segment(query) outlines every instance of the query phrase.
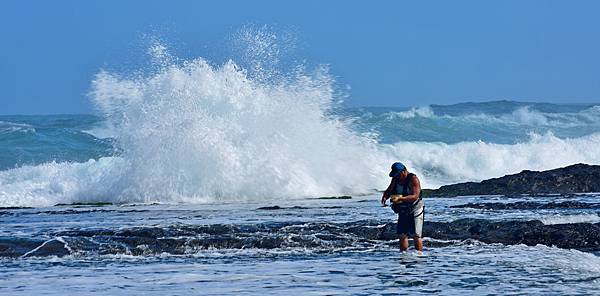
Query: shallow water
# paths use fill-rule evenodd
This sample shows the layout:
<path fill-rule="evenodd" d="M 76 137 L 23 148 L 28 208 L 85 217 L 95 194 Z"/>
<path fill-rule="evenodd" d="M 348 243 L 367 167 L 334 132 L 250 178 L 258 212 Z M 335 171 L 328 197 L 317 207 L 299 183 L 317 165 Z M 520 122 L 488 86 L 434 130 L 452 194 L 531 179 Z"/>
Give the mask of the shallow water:
<path fill-rule="evenodd" d="M 48 260 L 30 259 L 26 262 L 7 264 L 0 278 L 3 287 L 0 292 L 15 295 L 27 295 L 35 292 L 52 295 L 94 292 L 107 295 L 141 293 L 155 295 L 197 293 L 205 295 L 218 295 L 238 293 L 279 295 L 285 292 L 308 294 L 392 294 L 403 293 L 460 295 L 466 293 L 489 294 L 592 294 L 600 284 L 599 258 L 593 255 L 574 251 L 543 247 L 484 245 L 474 243 L 428 250 L 426 255 L 399 254 L 394 250 L 367 250 L 359 252 L 343 252 L 328 254 L 270 254 L 256 255 L 253 251 L 209 254 L 205 256 L 136 258 L 126 256 L 89 259 L 52 259 Z"/>
<path fill-rule="evenodd" d="M 490 294 L 592 294 L 600 288 L 600 259 L 596 254 L 544 246 L 486 244 L 471 240 L 448 242 L 426 239 L 424 255 L 418 255 L 412 249 L 404 255 L 398 251 L 396 241 L 362 240 L 351 233 L 351 228 L 360 225 L 381 225 L 394 220 L 392 210 L 378 206 L 378 194 L 345 200 L 322 200 L 312 199 L 272 203 L 189 205 L 175 204 L 88 206 L 64 206 L 43 208 L 7 209 L 0 211 L 0 237 L 7 239 L 39 239 L 38 244 L 54 239 L 64 240 L 69 253 L 65 256 L 27 256 L 14 258 L 0 257 L 0 295 L 50 295 L 81 294 L 126 295 L 131 294 L 168 295 L 201 294 L 206 295 L 241 294 L 259 294 L 279 295 L 287 291 L 303 295 L 324 294 L 396 294 L 401 293 L 461 295 L 465 293 Z M 427 219 L 431 221 L 450 221 L 460 218 L 475 217 L 499 220 L 564 219 L 579 223 L 598 216 L 598 209 L 571 209 L 498 211 L 454 208 L 448 206 L 473 202 L 512 202 L 523 200 L 541 202 L 558 201 L 561 197 L 508 198 L 485 196 L 448 199 L 427 199 Z M 151 241 L 145 251 L 115 247 L 121 240 L 109 240 L 117 236 L 106 231 L 133 231 L 137 229 L 163 231 L 154 240 L 179 239 L 187 242 L 213 240 L 214 246 L 185 249 L 162 247 L 161 252 L 152 252 Z M 226 238 L 230 248 L 217 239 L 225 232 L 218 229 L 228 225 L 243 226 L 234 236 Z M 572 201 L 594 202 L 596 195 L 583 195 L 567 198 Z M 90 239 L 98 245 L 83 244 L 80 239 L 86 231 L 96 231 Z M 275 205 L 283 208 L 274 210 L 261 210 L 257 208 Z M 269 227 L 284 227 L 285 232 L 271 232 Z M 196 232 L 184 232 L 189 228 Z M 104 237 L 97 231 L 105 231 Z"/>

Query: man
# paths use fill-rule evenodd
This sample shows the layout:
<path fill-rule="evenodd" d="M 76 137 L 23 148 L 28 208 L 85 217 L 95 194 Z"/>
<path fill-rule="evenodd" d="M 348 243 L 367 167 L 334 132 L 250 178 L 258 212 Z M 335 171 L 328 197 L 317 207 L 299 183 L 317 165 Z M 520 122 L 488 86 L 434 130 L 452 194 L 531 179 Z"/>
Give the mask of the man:
<path fill-rule="evenodd" d="M 415 249 L 422 253 L 423 248 L 422 237 L 422 228 L 424 220 L 424 205 L 421 191 L 420 182 L 416 175 L 409 173 L 406 167 L 401 162 L 397 162 L 392 165 L 392 169 L 389 175 L 392 179 L 381 199 L 382 206 L 386 206 L 387 199 L 390 199 L 392 209 L 398 214 L 397 233 L 399 236 L 401 250 L 406 251 L 409 245 L 408 240 L 408 236 L 413 236 Z"/>

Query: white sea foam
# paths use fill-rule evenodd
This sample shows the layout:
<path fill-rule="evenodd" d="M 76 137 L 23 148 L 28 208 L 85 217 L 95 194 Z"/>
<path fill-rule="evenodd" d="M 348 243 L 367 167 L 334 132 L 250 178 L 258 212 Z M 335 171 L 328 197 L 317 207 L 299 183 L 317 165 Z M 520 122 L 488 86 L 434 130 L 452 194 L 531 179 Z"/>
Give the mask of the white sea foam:
<path fill-rule="evenodd" d="M 83 163 L 57 163 L 53 162 L 35 166 L 25 166 L 0 172 L 0 206 L 48 206 L 61 203 L 107 201 L 122 202 L 126 201 L 119 196 L 115 190 L 119 180 L 119 172 L 124 170 L 125 164 L 122 158 L 108 157 L 97 161 L 93 160 Z"/>
<path fill-rule="evenodd" d="M 600 222 L 600 216 L 597 214 L 577 214 L 575 215 L 557 215 L 549 217 L 544 217 L 539 220 L 546 225 L 559 224 L 585 223 L 596 223 Z"/>
<path fill-rule="evenodd" d="M 524 106 L 517 109 L 508 115 L 504 115 L 499 119 L 520 124 L 534 126 L 538 126 L 557 125 L 558 123 L 549 119 L 549 115 L 532 109 L 528 106 Z"/>
<path fill-rule="evenodd" d="M 474 142 L 465 142 L 454 144 L 419 142 L 403 142 L 384 146 L 384 151 L 398 159 L 405 160 L 408 166 L 421 175 L 425 187 L 434 188 L 445 184 L 468 181 L 476 181 L 520 172 L 525 169 L 532 170 L 544 170 L 567 166 L 576 163 L 600 164 L 600 158 L 600 133 L 573 139 L 562 139 L 555 136 L 550 132 L 543 135 L 532 134 L 529 141 L 515 144 L 503 144 L 487 143 L 482 141 Z"/>

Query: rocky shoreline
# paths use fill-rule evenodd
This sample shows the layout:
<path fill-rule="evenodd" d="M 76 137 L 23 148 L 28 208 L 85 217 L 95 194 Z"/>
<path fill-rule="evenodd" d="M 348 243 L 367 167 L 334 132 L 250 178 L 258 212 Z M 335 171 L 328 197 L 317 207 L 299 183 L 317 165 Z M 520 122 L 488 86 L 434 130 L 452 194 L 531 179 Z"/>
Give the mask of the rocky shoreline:
<path fill-rule="evenodd" d="M 355 248 L 365 249 L 374 248 L 381 243 L 390 244 L 397 244 L 396 223 L 392 222 L 381 224 L 381 221 L 357 221 L 345 223 L 303 223 L 299 222 L 250 224 L 246 225 L 221 224 L 205 225 L 175 225 L 163 227 L 152 226 L 115 229 L 74 229 L 45 234 L 46 238 L 0 237 L 0 257 L 31 257 L 78 255 L 76 256 L 121 254 L 132 255 L 146 255 L 169 254 L 177 255 L 194 254 L 203 250 L 236 249 L 288 249 L 292 248 L 309 249 L 319 252 L 332 252 L 336 249 Z M 518 220 L 496 221 L 481 219 L 460 219 L 450 222 L 425 222 L 423 231 L 426 237 L 432 239 L 426 245 L 450 245 L 472 240 L 476 240 L 485 243 L 500 243 L 508 245 L 523 244 L 531 246 L 542 245 L 593 252 L 600 252 L 600 223 L 579 223 L 546 225 L 539 221 L 522 221 Z"/>
<path fill-rule="evenodd" d="M 503 195 L 507 196 L 516 195 L 559 194 L 589 193 L 594 192 L 600 192 L 600 166 L 596 165 L 576 164 L 566 167 L 544 171 L 533 171 L 525 170 L 517 174 L 503 176 L 503 177 L 490 179 L 479 182 L 468 182 L 442 186 L 438 189 L 424 189 L 423 194 L 427 197 L 449 197 L 479 195 Z"/>
<path fill-rule="evenodd" d="M 446 240 L 459 240 L 474 239 L 486 243 L 501 243 L 507 245 L 523 244 L 531 246 L 539 244 L 549 246 L 555 246 L 560 248 L 575 249 L 582 251 L 600 251 L 600 223 L 579 223 L 546 225 L 541 222 L 536 220 L 530 221 L 494 221 L 479 219 L 461 219 L 449 223 L 435 222 L 431 222 L 425 223 L 423 232 L 432 238 Z"/>

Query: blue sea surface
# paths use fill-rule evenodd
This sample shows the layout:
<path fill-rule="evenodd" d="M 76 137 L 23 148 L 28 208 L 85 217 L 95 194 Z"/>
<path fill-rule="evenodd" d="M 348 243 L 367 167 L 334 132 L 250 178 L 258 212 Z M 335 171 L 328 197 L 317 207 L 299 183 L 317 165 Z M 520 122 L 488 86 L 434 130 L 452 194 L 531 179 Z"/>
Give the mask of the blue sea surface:
<path fill-rule="evenodd" d="M 37 239 L 39 244 L 59 240 L 66 245 L 13 258 L 1 258 L 0 294 L 15 295 L 45 294 L 50 295 L 76 294 L 127 295 L 140 293 L 154 295 L 179 295 L 193 293 L 208 295 L 219 295 L 235 293 L 277 295 L 287 292 L 303 294 L 403 294 L 409 289 L 411 294 L 429 294 L 462 295 L 466 293 L 483 294 L 588 294 L 600 287 L 600 259 L 596 254 L 540 245 L 536 246 L 487 244 L 472 240 L 460 241 L 442 241 L 425 238 L 425 254 L 399 252 L 397 241 L 365 240 L 351 231 L 360 224 L 378 227 L 395 219 L 392 211 L 379 205 L 377 194 L 345 200 L 327 200 L 311 199 L 262 203 L 188 205 L 174 204 L 130 204 L 101 206 L 65 206 L 3 210 L 0 216 L 3 225 L 0 235 L 1 244 L 27 245 L 23 241 Z M 449 206 L 471 202 L 508 202 L 498 196 L 460 198 L 427 199 L 427 219 L 442 222 L 460 218 L 487 218 L 497 220 L 522 220 L 539 219 L 548 224 L 580 222 L 599 222 L 600 218 L 595 210 L 496 211 L 454 208 Z M 597 195 L 583 195 L 566 199 L 587 202 L 597 200 Z M 556 197 L 536 197 L 537 202 L 557 201 Z M 278 204 L 282 209 L 269 210 L 258 208 Z M 232 236 L 230 227 L 240 227 L 238 235 Z M 269 231 L 269 227 L 282 227 L 277 231 Z M 513 199 L 509 202 L 529 199 Z"/>
<path fill-rule="evenodd" d="M 21 115 L 9 116 L 0 116 L 0 169 L 4 170 L 25 165 L 35 165 L 53 161 L 60 162 L 70 161 L 81 162 L 106 156 L 111 155 L 115 152 L 112 139 L 100 139 L 86 132 L 102 121 L 99 117 L 91 115 L 51 115 L 37 116 L 33 115 L 25 116 Z"/>

